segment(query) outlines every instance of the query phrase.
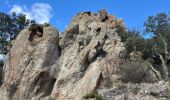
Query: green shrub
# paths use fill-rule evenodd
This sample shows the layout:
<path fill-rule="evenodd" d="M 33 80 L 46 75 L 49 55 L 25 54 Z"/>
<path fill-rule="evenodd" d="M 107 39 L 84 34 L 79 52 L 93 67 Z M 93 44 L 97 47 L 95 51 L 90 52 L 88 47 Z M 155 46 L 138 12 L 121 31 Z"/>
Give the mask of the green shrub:
<path fill-rule="evenodd" d="M 124 93 L 124 100 L 128 100 L 128 94 L 126 93 Z"/>
<path fill-rule="evenodd" d="M 127 85 L 123 83 L 118 83 L 117 86 L 120 90 L 122 89 L 126 89 L 127 87 Z"/>
<path fill-rule="evenodd" d="M 134 95 L 138 95 L 137 94 L 141 88 L 137 86 L 136 85 L 133 89 L 132 87 L 132 91 Z"/>
<path fill-rule="evenodd" d="M 84 96 L 83 97 L 84 99 L 95 98 L 97 100 L 103 100 L 102 96 L 100 95 L 95 91 L 92 91 L 88 93 Z"/>

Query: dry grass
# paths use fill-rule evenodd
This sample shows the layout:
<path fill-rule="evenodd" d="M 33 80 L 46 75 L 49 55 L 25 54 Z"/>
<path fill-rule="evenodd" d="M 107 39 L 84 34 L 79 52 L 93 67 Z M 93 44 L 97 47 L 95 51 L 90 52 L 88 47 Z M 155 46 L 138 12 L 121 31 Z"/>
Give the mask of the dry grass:
<path fill-rule="evenodd" d="M 148 68 L 148 65 L 146 63 L 142 62 L 135 62 L 131 61 L 127 61 L 125 62 L 121 65 L 119 67 L 119 73 L 121 76 L 121 81 L 126 82 L 131 82 L 138 83 L 142 81 L 144 77 L 146 72 L 147 72 Z"/>

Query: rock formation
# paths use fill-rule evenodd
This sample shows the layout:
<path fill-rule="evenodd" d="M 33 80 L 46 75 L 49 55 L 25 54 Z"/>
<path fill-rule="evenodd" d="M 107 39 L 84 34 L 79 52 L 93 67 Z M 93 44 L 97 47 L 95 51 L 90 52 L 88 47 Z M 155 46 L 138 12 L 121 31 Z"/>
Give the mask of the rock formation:
<path fill-rule="evenodd" d="M 118 19 L 115 17 L 106 13 L 106 12 L 102 11 L 102 13 L 107 14 L 105 15 L 99 13 L 97 14 L 84 12 L 86 13 L 81 13 L 74 18 L 69 26 L 63 34 L 59 44 L 62 50 L 62 53 L 58 61 L 58 66 L 60 66 L 58 77 L 54 86 L 54 88 L 52 92 L 52 98 L 56 98 L 58 97 L 63 99 L 64 98 L 73 99 L 74 97 L 78 98 L 82 98 L 85 94 L 96 89 L 104 87 L 108 87 L 112 86 L 112 83 L 115 78 L 117 78 L 113 75 L 116 73 L 116 65 L 119 64 L 119 57 L 118 57 L 120 52 L 125 49 L 122 43 L 115 30 L 116 26 L 112 26 L 114 25 L 111 23 L 117 22 Z M 101 20 L 101 14 L 102 18 L 107 17 L 106 21 Z"/>
<path fill-rule="evenodd" d="M 44 33 L 42 37 L 34 37 L 33 41 L 29 41 L 30 34 L 29 29 L 24 29 L 19 35 L 13 44 L 13 45 L 8 55 L 8 58 L 4 66 L 3 71 L 3 83 L 1 87 L 0 93 L 2 94 L 0 97 L 1 100 L 19 100 L 30 99 L 34 97 L 38 98 L 47 96 L 51 92 L 53 87 L 51 87 L 54 83 L 56 79 L 53 76 L 55 70 L 53 66 L 57 60 L 59 56 L 58 46 L 59 36 L 58 32 L 55 28 L 49 27 L 44 27 L 43 32 Z"/>
<path fill-rule="evenodd" d="M 104 89 L 113 88 L 113 84 L 114 85 L 120 81 L 121 74 L 118 67 L 122 63 L 121 58 L 121 54 L 125 49 L 124 44 L 122 43 L 120 38 L 117 34 L 117 29 L 121 27 L 125 29 L 123 21 L 121 19 L 117 19 L 115 16 L 108 14 L 105 10 L 101 10 L 99 13 L 83 12 L 74 17 L 71 23 L 67 29 L 61 34 L 59 34 L 58 30 L 50 26 L 43 27 L 42 30 L 43 33 L 42 36 L 33 36 L 30 41 L 30 37 L 33 33 L 30 34 L 29 28 L 25 29 L 19 34 L 12 47 L 8 55 L 8 58 L 3 68 L 3 77 L 2 84 L 0 88 L 0 100 L 52 100 L 81 100 L 83 96 L 92 91 L 99 91 L 105 98 L 104 92 L 100 92 Z M 146 67 L 144 68 L 147 70 L 142 70 L 147 72 L 152 71 Z"/>

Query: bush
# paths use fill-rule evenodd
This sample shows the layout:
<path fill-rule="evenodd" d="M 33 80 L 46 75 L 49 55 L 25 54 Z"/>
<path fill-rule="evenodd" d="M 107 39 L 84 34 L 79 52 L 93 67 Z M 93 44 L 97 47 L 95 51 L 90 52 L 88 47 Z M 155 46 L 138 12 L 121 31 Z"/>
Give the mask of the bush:
<path fill-rule="evenodd" d="M 84 99 L 95 98 L 97 100 L 103 100 L 102 96 L 100 95 L 95 91 L 92 91 L 88 93 L 84 96 L 83 97 Z"/>
<path fill-rule="evenodd" d="M 123 83 L 118 83 L 117 86 L 119 90 L 126 89 L 127 87 L 127 85 Z"/>
<path fill-rule="evenodd" d="M 153 82 L 157 81 L 157 79 L 147 63 L 142 61 L 137 61 L 139 62 L 133 61 L 124 61 L 124 63 L 119 66 L 118 72 L 120 75 L 120 79 L 121 81 L 126 83 L 127 82 L 131 82 L 135 83 L 146 82 L 144 81 L 149 82 Z"/>
<path fill-rule="evenodd" d="M 124 100 L 128 100 L 128 94 L 126 93 L 124 93 Z"/>
<path fill-rule="evenodd" d="M 134 95 L 137 95 L 141 88 L 138 86 L 136 86 L 132 88 L 132 91 Z"/>

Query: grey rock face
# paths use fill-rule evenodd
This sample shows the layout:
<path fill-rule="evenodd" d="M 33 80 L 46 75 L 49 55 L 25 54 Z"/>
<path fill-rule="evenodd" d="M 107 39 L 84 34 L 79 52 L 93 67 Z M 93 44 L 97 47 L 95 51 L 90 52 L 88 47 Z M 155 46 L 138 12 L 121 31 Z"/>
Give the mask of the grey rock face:
<path fill-rule="evenodd" d="M 112 26 L 111 21 L 115 20 L 114 17 L 102 11 L 100 11 L 104 13 L 100 14 L 99 13 L 100 17 L 96 14 L 90 13 L 81 13 L 73 19 L 70 25 L 62 35 L 62 37 L 60 41 L 60 47 L 62 47 L 62 53 L 58 61 L 58 65 L 60 66 L 60 70 L 58 74 L 58 76 L 51 95 L 52 98 L 63 99 L 76 99 L 81 98 L 86 94 L 91 91 L 96 90 L 99 88 L 112 86 L 113 80 L 116 80 L 116 78 L 111 76 L 115 73 L 116 65 L 118 64 L 119 60 L 119 52 L 125 49 L 120 39 L 114 29 L 113 30 L 114 26 Z M 107 18 L 104 22 L 100 20 L 101 16 L 103 18 Z"/>
<path fill-rule="evenodd" d="M 19 35 L 15 41 L 8 55 L 8 58 L 4 66 L 3 71 L 3 83 L 0 89 L 0 94 L 2 94 L 0 97 L 1 100 L 22 100 L 34 98 L 40 98 L 50 94 L 53 88 L 54 87 L 52 87 L 55 81 L 55 78 L 53 77 L 53 73 L 55 69 L 52 67 L 55 63 L 59 56 L 58 46 L 59 36 L 58 31 L 54 28 L 50 27 L 46 27 L 43 29 L 43 33 L 44 33 L 42 37 L 34 37 L 33 41 L 29 41 L 28 39 L 30 34 L 29 33 L 28 29 L 23 30 Z"/>
<path fill-rule="evenodd" d="M 104 22 L 100 19 L 98 15 L 90 12 L 84 12 L 86 13 L 81 13 L 75 17 L 69 26 L 59 39 L 59 35 L 57 30 L 51 27 L 44 27 L 43 32 L 41 32 L 42 36 L 37 35 L 40 33 L 34 33 L 28 29 L 23 30 L 19 35 L 14 43 L 8 56 L 8 60 L 5 64 L 3 71 L 3 83 L 0 89 L 0 93 L 4 93 L 0 97 L 2 99 L 10 99 L 19 100 L 28 99 L 51 98 L 58 99 L 63 98 L 70 98 L 74 99 L 81 98 L 87 93 L 100 87 L 107 87 L 111 86 L 114 79 L 112 76 L 114 73 L 117 61 L 115 60 L 119 61 L 118 54 L 119 56 L 119 52 L 125 49 L 119 38 L 113 28 L 112 22 L 118 19 L 104 12 L 100 15 L 102 18 L 107 17 L 107 20 Z M 108 63 L 109 61 L 113 63 L 116 62 L 113 65 Z M 111 82 L 108 85 L 107 81 Z M 31 36 L 31 42 L 30 39 L 30 34 Z"/>

